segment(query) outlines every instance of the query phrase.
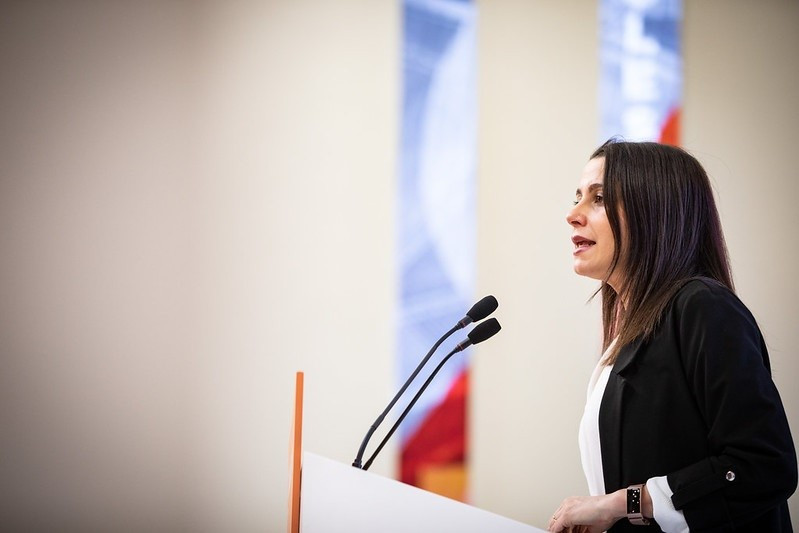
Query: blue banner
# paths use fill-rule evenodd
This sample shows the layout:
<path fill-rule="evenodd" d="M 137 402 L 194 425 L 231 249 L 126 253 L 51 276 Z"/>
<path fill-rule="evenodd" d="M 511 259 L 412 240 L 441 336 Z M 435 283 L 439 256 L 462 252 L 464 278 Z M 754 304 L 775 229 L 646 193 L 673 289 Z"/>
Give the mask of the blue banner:
<path fill-rule="evenodd" d="M 400 271 L 398 342 L 399 380 L 404 381 L 437 339 L 460 319 L 473 303 L 475 276 L 476 68 L 476 11 L 472 2 L 449 0 L 403 0 L 403 63 L 402 120 L 398 222 L 398 252 Z M 447 408 L 454 386 L 463 377 L 467 364 L 466 354 L 454 357 L 443 369 L 401 427 L 403 481 L 418 485 L 417 466 L 432 461 L 431 457 L 463 463 L 465 441 L 460 444 L 461 454 L 441 454 L 441 446 L 453 448 L 452 435 L 459 432 L 450 425 L 447 435 L 436 435 L 438 425 L 429 424 L 431 415 L 437 412 L 460 427 L 461 440 L 465 438 L 465 415 L 461 407 Z M 428 362 L 429 369 L 434 368 L 443 353 Z M 416 379 L 422 383 L 426 372 Z"/>
<path fill-rule="evenodd" d="M 682 101 L 682 64 L 680 35 L 682 16 L 682 0 L 600 0 L 600 76 L 601 142 L 615 135 L 630 141 L 648 140 L 678 145 L 680 136 L 680 117 Z"/>

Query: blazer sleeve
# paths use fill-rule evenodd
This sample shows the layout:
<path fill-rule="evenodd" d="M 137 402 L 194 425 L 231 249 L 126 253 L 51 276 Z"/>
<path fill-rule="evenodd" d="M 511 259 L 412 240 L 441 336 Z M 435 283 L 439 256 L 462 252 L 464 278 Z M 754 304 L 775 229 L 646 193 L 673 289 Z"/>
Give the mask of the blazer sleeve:
<path fill-rule="evenodd" d="M 796 453 L 781 400 L 771 377 L 766 347 L 755 321 L 748 309 L 728 290 L 704 285 L 704 290 L 691 291 L 683 297 L 678 295 L 675 308 L 681 359 L 688 384 L 707 427 L 709 457 L 667 475 L 668 482 L 673 491 L 672 501 L 676 510 L 682 510 L 691 530 L 725 528 L 744 524 L 784 502 L 795 490 L 797 483 Z"/>

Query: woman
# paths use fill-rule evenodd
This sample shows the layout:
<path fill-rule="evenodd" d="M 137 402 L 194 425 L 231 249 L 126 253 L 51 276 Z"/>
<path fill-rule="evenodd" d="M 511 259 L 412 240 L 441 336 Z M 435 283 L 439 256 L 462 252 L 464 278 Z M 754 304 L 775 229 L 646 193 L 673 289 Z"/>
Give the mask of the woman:
<path fill-rule="evenodd" d="M 609 142 L 597 149 L 584 169 L 574 205 L 566 217 L 573 230 L 574 268 L 578 274 L 601 280 L 604 353 L 591 379 L 585 412 L 580 427 L 580 450 L 591 496 L 565 499 L 548 523 L 549 531 L 641 531 L 640 525 L 656 531 L 792 531 L 787 501 L 797 485 L 796 454 L 781 401 L 772 380 L 766 346 L 753 316 L 735 295 L 722 231 L 708 177 L 697 160 L 679 148 L 651 143 Z"/>

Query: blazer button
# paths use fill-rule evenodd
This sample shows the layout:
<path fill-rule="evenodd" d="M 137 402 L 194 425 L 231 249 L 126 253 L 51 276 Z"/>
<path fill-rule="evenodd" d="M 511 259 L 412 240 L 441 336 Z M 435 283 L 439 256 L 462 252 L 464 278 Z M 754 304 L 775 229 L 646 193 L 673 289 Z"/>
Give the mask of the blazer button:
<path fill-rule="evenodd" d="M 725 476 L 725 479 L 728 481 L 734 481 L 736 476 L 734 472 L 732 471 L 728 471 Z"/>

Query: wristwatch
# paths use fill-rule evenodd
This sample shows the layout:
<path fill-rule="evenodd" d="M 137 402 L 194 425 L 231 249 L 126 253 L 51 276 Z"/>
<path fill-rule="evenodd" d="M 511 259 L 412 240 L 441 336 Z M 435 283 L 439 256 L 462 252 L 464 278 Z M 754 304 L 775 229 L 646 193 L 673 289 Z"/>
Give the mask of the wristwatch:
<path fill-rule="evenodd" d="M 632 485 L 627 488 L 627 517 L 630 523 L 634 525 L 650 525 L 650 520 L 644 517 L 641 511 L 642 503 L 641 505 L 643 484 L 639 484 L 637 485 Z"/>

